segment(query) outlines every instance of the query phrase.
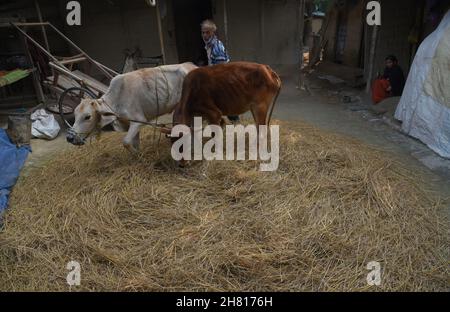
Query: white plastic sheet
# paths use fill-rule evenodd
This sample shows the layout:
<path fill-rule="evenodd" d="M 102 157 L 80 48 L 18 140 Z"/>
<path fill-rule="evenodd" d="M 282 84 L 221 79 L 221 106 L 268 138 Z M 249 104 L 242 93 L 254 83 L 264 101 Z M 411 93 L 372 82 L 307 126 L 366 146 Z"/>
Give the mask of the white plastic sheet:
<path fill-rule="evenodd" d="M 445 16 L 437 29 L 429 36 L 424 41 L 419 48 L 411 68 L 404 91 L 395 115 L 395 118 L 403 122 L 402 130 L 409 135 L 420 140 L 439 155 L 446 158 L 450 158 L 450 108 L 445 105 L 448 103 L 441 103 L 426 93 L 424 87 L 426 82 L 429 77 L 430 71 L 437 48 L 441 42 L 445 37 L 444 35 L 450 26 L 450 10 Z M 446 81 L 440 83 L 446 83 L 450 89 L 450 82 Z"/>
<path fill-rule="evenodd" d="M 433 59 L 428 78 L 425 82 L 425 92 L 432 97 L 437 101 L 445 105 L 450 109 L 450 84 L 449 86 L 450 78 L 450 27 L 448 27 L 444 33 L 439 45 L 437 48 L 436 53 Z"/>
<path fill-rule="evenodd" d="M 48 113 L 43 109 L 39 109 L 34 112 L 31 116 L 32 124 L 32 136 L 36 138 L 43 139 L 51 140 L 56 138 L 60 131 L 60 127 L 57 121 L 53 115 Z"/>

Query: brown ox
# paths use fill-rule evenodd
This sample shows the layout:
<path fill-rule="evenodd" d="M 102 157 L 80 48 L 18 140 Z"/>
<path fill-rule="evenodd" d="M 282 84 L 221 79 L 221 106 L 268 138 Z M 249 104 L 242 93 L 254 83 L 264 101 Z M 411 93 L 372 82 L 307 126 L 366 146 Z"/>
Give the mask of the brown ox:
<path fill-rule="evenodd" d="M 269 66 L 246 62 L 234 62 L 208 67 L 199 68 L 190 72 L 185 78 L 180 102 L 175 109 L 173 117 L 174 125 L 182 124 L 193 127 L 193 117 L 201 117 L 207 120 L 211 125 L 224 125 L 222 116 L 241 115 L 251 110 L 256 125 L 269 125 L 274 106 L 281 88 L 281 79 Z"/>

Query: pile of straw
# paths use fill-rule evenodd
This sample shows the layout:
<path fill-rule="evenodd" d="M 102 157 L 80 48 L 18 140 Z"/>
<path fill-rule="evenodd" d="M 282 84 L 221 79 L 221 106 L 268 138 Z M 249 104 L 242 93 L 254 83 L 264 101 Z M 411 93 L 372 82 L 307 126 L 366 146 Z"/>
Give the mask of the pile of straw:
<path fill-rule="evenodd" d="M 178 168 L 171 158 L 169 144 L 164 138 L 159 145 L 151 129 L 144 133 L 142 142 L 143 154 L 138 158 L 130 156 L 121 145 L 123 134 L 109 133 L 84 147 L 71 149 L 58 155 L 39 170 L 34 170 L 20 180 L 13 193 L 10 209 L 5 219 L 5 229 L 0 235 L 0 290 L 66 291 L 71 290 L 130 291 L 413 291 L 448 290 L 448 223 L 439 212 L 440 203 L 423 190 L 419 178 L 385 155 L 354 140 L 322 132 L 301 123 L 281 123 L 281 160 L 279 170 L 272 173 L 259 172 L 256 162 L 198 162 L 185 169 Z M 367 281 L 367 263 L 378 260 L 382 269 L 382 283 L 380 287 L 369 287 Z M 73 260 L 81 263 L 81 286 L 70 288 L 66 281 L 68 262 Z"/>

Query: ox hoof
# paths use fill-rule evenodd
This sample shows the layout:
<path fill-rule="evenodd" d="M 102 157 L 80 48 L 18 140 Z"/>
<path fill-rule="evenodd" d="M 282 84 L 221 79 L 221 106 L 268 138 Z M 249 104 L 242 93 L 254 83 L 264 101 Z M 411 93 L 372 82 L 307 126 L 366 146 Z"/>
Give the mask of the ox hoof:
<path fill-rule="evenodd" d="M 134 147 L 130 144 L 124 144 L 124 146 L 132 155 L 137 156 L 139 155 L 139 149 L 138 149 Z"/>

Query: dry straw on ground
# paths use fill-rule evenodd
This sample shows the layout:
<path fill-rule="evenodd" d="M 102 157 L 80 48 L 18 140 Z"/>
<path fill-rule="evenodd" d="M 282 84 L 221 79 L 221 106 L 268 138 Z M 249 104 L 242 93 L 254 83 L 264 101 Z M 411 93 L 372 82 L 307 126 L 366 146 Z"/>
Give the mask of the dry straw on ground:
<path fill-rule="evenodd" d="M 143 137 L 143 155 L 138 159 L 131 157 L 121 146 L 122 134 L 104 134 L 100 140 L 82 148 L 74 148 L 57 156 L 39 170 L 34 170 L 20 180 L 14 191 L 4 230 L 0 235 L 0 290 L 45 290 L 68 291 L 66 264 L 73 259 L 81 263 L 81 286 L 71 290 L 131 291 L 285 291 L 448 290 L 448 223 L 438 212 L 439 204 L 420 187 L 418 178 L 388 157 L 356 141 L 322 132 L 303 124 L 281 123 L 281 162 L 278 172 L 260 173 L 255 162 L 202 162 L 180 170 L 171 159 L 169 145 L 164 139 L 159 146 L 153 139 L 153 131 L 148 130 Z M 378 260 L 382 267 L 382 284 L 380 288 L 369 287 L 366 280 L 367 263 Z"/>

